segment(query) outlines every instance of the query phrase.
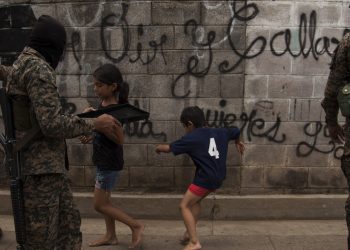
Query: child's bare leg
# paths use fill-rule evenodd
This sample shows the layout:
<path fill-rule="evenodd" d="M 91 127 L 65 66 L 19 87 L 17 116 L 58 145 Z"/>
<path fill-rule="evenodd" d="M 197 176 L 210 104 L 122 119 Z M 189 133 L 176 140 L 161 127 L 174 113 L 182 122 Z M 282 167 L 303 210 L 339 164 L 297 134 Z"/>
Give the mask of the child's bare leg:
<path fill-rule="evenodd" d="M 196 224 L 197 224 L 199 217 L 201 208 L 200 201 L 196 203 L 192 206 L 191 210 L 193 215 L 195 219 Z M 186 229 L 182 239 L 181 240 L 181 244 L 186 245 L 189 241 L 190 239 L 189 234 Z"/>
<path fill-rule="evenodd" d="M 142 239 L 143 229 L 144 231 L 144 225 L 131 217 L 124 212 L 120 209 L 113 206 L 110 201 L 109 199 L 104 199 L 102 195 L 96 195 L 101 199 L 97 199 L 95 205 L 95 209 L 99 212 L 115 220 L 117 220 L 129 226 L 132 232 L 132 243 L 129 248 L 133 248 L 139 245 Z M 95 189 L 95 193 L 100 193 L 105 191 L 99 189 Z"/>
<path fill-rule="evenodd" d="M 106 215 L 104 215 L 105 219 L 106 229 L 106 233 L 102 238 L 97 240 L 90 243 L 89 244 L 90 247 L 94 247 L 106 245 L 116 245 L 119 243 L 118 242 L 115 230 L 115 220 L 112 218 Z M 109 200 L 110 198 L 110 192 L 107 192 L 103 191 L 106 193 L 102 194 L 106 197 L 105 198 Z M 95 191 L 95 195 L 101 195 L 101 193 Z M 96 202 L 95 205 L 97 205 Z"/>
<path fill-rule="evenodd" d="M 198 239 L 196 229 L 196 219 L 192 211 L 193 206 L 197 203 L 201 201 L 202 197 L 197 196 L 188 190 L 187 191 L 183 199 L 180 204 L 180 207 L 182 215 L 190 240 L 189 244 L 184 248 L 194 250 L 201 249 L 201 246 Z"/>

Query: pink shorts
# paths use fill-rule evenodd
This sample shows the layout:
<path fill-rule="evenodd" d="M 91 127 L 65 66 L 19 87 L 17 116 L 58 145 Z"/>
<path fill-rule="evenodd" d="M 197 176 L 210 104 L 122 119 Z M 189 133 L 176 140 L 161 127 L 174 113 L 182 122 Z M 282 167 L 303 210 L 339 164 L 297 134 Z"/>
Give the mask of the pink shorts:
<path fill-rule="evenodd" d="M 191 184 L 188 189 L 191 192 L 195 195 L 201 197 L 203 197 L 209 194 L 210 193 L 215 191 L 215 188 L 214 190 L 210 190 L 196 185 L 195 184 Z"/>

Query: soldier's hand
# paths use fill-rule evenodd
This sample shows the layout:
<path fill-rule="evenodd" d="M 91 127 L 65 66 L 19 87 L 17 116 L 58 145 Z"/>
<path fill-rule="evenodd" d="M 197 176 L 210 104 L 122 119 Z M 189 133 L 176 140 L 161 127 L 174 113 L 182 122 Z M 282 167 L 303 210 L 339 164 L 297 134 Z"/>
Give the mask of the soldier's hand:
<path fill-rule="evenodd" d="M 93 137 L 91 136 L 80 136 L 79 138 L 82 143 L 86 144 L 92 141 Z"/>
<path fill-rule="evenodd" d="M 338 125 L 328 126 L 328 130 L 331 138 L 333 142 L 338 143 L 344 143 L 345 139 L 344 130 L 341 126 L 337 124 Z"/>
<path fill-rule="evenodd" d="M 95 111 L 97 110 L 92 107 L 87 107 L 89 108 L 85 108 L 83 112 L 84 113 L 94 111 Z"/>
<path fill-rule="evenodd" d="M 95 119 L 94 124 L 96 131 L 97 131 L 104 134 L 105 135 L 111 140 L 118 144 L 122 144 L 123 142 L 123 131 L 121 126 L 118 120 L 116 120 L 113 116 L 106 114 L 104 114 Z"/>

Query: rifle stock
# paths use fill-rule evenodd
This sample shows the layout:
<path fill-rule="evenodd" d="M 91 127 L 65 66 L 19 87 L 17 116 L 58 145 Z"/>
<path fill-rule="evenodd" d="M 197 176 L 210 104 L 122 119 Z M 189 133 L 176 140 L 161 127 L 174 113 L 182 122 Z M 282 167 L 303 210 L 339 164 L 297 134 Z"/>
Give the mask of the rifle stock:
<path fill-rule="evenodd" d="M 26 236 L 25 223 L 24 205 L 23 192 L 23 183 L 21 177 L 19 154 L 15 149 L 16 141 L 12 107 L 11 100 L 7 94 L 5 88 L 0 88 L 0 102 L 3 119 L 5 134 L 0 136 L 1 145 L 4 147 L 5 155 L 5 167 L 11 179 L 10 184 L 10 188 L 14 220 L 16 235 L 17 249 L 25 249 Z"/>

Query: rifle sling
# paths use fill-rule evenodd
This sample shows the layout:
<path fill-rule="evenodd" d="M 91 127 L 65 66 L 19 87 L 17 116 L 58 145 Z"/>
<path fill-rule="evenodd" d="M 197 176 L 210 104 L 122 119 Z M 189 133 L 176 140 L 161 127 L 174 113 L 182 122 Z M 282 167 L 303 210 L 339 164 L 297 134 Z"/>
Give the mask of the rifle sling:
<path fill-rule="evenodd" d="M 21 140 L 17 141 L 16 140 L 15 149 L 14 147 L 15 152 L 19 152 L 21 149 L 25 148 L 32 139 L 37 136 L 40 132 L 41 131 L 39 126 L 34 126 L 29 130 Z"/>

